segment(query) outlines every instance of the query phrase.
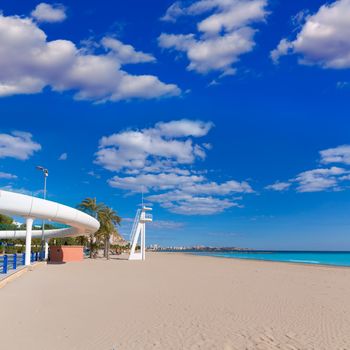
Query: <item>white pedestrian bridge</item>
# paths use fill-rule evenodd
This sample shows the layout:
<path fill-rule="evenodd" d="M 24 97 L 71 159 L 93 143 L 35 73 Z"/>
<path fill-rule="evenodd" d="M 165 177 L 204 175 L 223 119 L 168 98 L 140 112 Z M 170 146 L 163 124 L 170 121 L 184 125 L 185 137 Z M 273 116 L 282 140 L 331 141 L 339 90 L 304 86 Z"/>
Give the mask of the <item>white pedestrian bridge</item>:
<path fill-rule="evenodd" d="M 99 229 L 100 225 L 96 219 L 85 213 L 74 208 L 70 207 L 51 201 L 18 193 L 0 190 L 0 213 L 9 215 L 25 217 L 26 221 L 26 230 L 18 230 L 0 231 L 0 239 L 21 239 L 25 238 L 26 242 L 25 257 L 25 265 L 30 265 L 31 242 L 32 238 L 39 238 L 43 235 L 41 230 L 32 230 L 34 219 L 40 219 L 60 223 L 71 226 L 68 228 L 49 230 L 45 230 L 44 234 L 45 244 L 45 257 L 47 257 L 48 249 L 48 240 L 51 238 L 78 236 L 85 235 L 89 235 L 94 233 Z"/>

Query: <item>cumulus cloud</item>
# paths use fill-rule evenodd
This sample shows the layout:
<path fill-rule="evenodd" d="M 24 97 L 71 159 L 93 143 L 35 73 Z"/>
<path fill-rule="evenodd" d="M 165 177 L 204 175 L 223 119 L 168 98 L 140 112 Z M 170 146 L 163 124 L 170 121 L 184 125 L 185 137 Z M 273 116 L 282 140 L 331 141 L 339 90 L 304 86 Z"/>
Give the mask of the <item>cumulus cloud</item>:
<path fill-rule="evenodd" d="M 34 154 L 34 152 L 38 151 L 42 148 L 40 144 L 32 140 L 32 134 L 27 132 L 19 131 L 15 131 L 10 134 L 0 134 L 0 158 L 7 158 L 5 157 L 15 158 L 21 160 L 25 160 Z"/>
<path fill-rule="evenodd" d="M 350 180 L 350 169 L 334 166 L 330 166 L 329 168 L 325 167 L 321 167 L 314 169 L 304 171 L 285 182 L 280 182 L 278 181 L 271 185 L 264 187 L 269 190 L 282 191 L 293 188 L 298 192 L 309 192 L 332 191 L 338 191 L 343 189 L 347 185 L 346 182 Z M 319 151 L 320 157 L 320 165 L 325 164 L 337 164 L 350 165 L 350 145 L 343 145 Z"/>
<path fill-rule="evenodd" d="M 160 230 L 169 229 L 176 229 L 181 228 L 185 226 L 185 223 L 177 221 L 167 220 L 157 220 L 150 222 L 148 225 L 154 229 Z"/>
<path fill-rule="evenodd" d="M 228 181 L 221 184 L 214 182 L 210 182 L 205 178 L 200 181 L 191 183 L 193 184 L 188 183 L 182 186 L 177 186 L 174 190 L 158 194 L 151 195 L 146 198 L 152 202 L 158 203 L 163 207 L 174 213 L 186 215 L 209 215 L 222 212 L 226 209 L 240 205 L 236 202 L 241 198 L 236 198 L 232 197 L 233 194 L 242 193 L 252 193 L 253 191 L 249 184 L 245 182 Z"/>
<path fill-rule="evenodd" d="M 276 49 L 271 52 L 271 58 L 277 63 L 280 57 L 289 54 L 297 54 L 300 58 L 299 62 L 302 64 L 313 65 L 318 65 L 324 68 L 342 69 L 350 67 L 350 0 L 339 0 L 329 4 L 322 5 L 316 13 L 312 15 L 306 15 L 304 18 L 304 23 L 294 40 L 290 40 L 285 38 L 281 40 Z"/>
<path fill-rule="evenodd" d="M 187 215 L 206 215 L 218 213 L 237 205 L 239 199 L 234 197 L 238 193 L 252 193 L 253 191 L 249 184 L 245 181 L 230 180 L 220 183 L 208 179 L 203 171 L 195 171 L 194 164 L 198 161 L 203 160 L 212 146 L 208 142 L 198 143 L 197 139 L 207 135 L 213 126 L 211 122 L 183 119 L 156 123 L 154 127 L 137 130 L 127 130 L 101 138 L 95 161 L 106 169 L 118 173 L 107 181 L 111 187 L 133 192 L 139 192 L 143 191 L 148 194 L 147 200 L 158 204 L 172 212 Z"/>
<path fill-rule="evenodd" d="M 201 194 L 222 195 L 227 195 L 233 193 L 252 193 L 253 191 L 251 187 L 246 181 L 240 182 L 234 180 L 230 180 L 223 183 L 219 184 L 215 182 L 195 183 L 190 186 L 186 185 L 182 187 L 183 191 L 190 194 Z"/>
<path fill-rule="evenodd" d="M 160 122 L 156 124 L 156 128 L 160 131 L 160 133 L 166 137 L 188 137 L 186 136 L 200 137 L 205 136 L 210 130 L 213 126 L 213 122 L 207 122 L 184 119 L 180 120 L 165 122 Z"/>
<path fill-rule="evenodd" d="M 18 188 L 14 187 L 11 185 L 5 185 L 7 186 L 0 187 L 1 190 L 12 192 L 19 193 L 31 196 L 37 196 L 42 194 L 43 190 L 30 190 L 23 188 Z"/>
<path fill-rule="evenodd" d="M 196 158 L 205 158 L 205 148 L 198 144 L 193 143 L 193 137 L 197 138 L 206 135 L 213 125 L 211 122 L 193 121 L 183 119 L 166 123 L 158 123 L 152 128 L 137 130 L 129 130 L 114 134 L 101 138 L 99 148 L 96 154 L 96 158 L 95 162 L 112 171 L 128 170 L 135 171 L 148 167 L 149 172 L 153 166 L 155 171 L 161 171 L 163 167 L 167 167 L 171 169 L 175 164 L 192 164 Z"/>
<path fill-rule="evenodd" d="M 64 161 L 68 159 L 68 154 L 67 153 L 63 153 L 59 156 L 58 160 Z"/>
<path fill-rule="evenodd" d="M 282 191 L 286 190 L 290 188 L 291 184 L 290 182 L 280 182 L 278 181 L 273 184 L 266 186 L 265 189 L 270 190 L 278 191 Z"/>
<path fill-rule="evenodd" d="M 232 66 L 239 60 L 242 54 L 250 52 L 255 47 L 254 36 L 257 30 L 253 26 L 254 23 L 258 23 L 264 21 L 268 13 L 266 9 L 267 0 L 199 0 L 186 7 L 179 0 L 169 7 L 162 20 L 176 22 L 178 18 L 184 16 L 191 17 L 200 16 L 201 20 L 197 21 L 197 33 L 181 34 L 172 34 L 162 33 L 158 39 L 160 47 L 167 49 L 171 49 L 186 53 L 187 57 L 190 63 L 186 69 L 193 70 L 199 73 L 206 73 L 210 71 L 221 71 L 225 74 L 234 74 L 235 70 Z"/>
<path fill-rule="evenodd" d="M 348 165 L 350 165 L 350 145 L 342 145 L 335 148 L 331 148 L 324 150 L 320 151 L 321 158 L 321 162 L 326 164 L 331 163 L 342 163 Z"/>
<path fill-rule="evenodd" d="M 7 180 L 17 179 L 17 176 L 16 175 L 4 172 L 0 172 L 0 179 L 9 179 Z"/>
<path fill-rule="evenodd" d="M 159 173 L 157 174 L 141 174 L 134 176 L 127 176 L 123 177 L 115 176 L 108 181 L 111 186 L 114 187 L 137 192 L 146 191 L 144 192 L 154 191 L 176 189 L 181 187 L 181 192 L 166 193 L 165 196 L 161 195 L 157 197 L 149 197 L 153 199 L 158 198 L 171 198 L 178 199 L 178 196 L 183 194 L 196 195 L 204 194 L 207 195 L 226 195 L 234 193 L 252 193 L 253 191 L 250 185 L 246 181 L 240 182 L 232 180 L 219 184 L 215 182 L 208 182 L 205 176 L 191 175 L 180 175 L 172 173 Z"/>
<path fill-rule="evenodd" d="M 194 197 L 189 197 L 183 200 L 171 202 L 165 202 L 161 203 L 162 207 L 166 208 L 172 212 L 177 214 L 188 215 L 211 215 L 221 213 L 227 209 L 238 205 L 237 203 L 229 199 L 215 198 L 211 196 L 202 196 L 200 197 L 196 196 Z"/>
<path fill-rule="evenodd" d="M 139 174 L 141 175 L 123 177 L 115 176 L 108 181 L 109 185 L 112 187 L 139 192 L 143 190 L 146 192 L 152 191 L 167 190 L 177 188 L 178 186 L 191 185 L 199 181 L 203 181 L 203 177 L 194 175 L 186 176 L 179 175 L 175 174 L 163 173 L 156 174 Z"/>
<path fill-rule="evenodd" d="M 124 44 L 116 38 L 107 37 L 102 38 L 102 45 L 106 48 L 112 50 L 116 59 L 122 64 L 133 64 L 140 63 L 155 62 L 156 60 L 153 55 L 137 51 L 135 49 L 133 46 Z"/>
<path fill-rule="evenodd" d="M 332 167 L 330 168 L 325 168 L 315 169 L 303 172 L 298 175 L 294 180 L 298 183 L 297 190 L 299 192 L 317 192 L 327 190 L 339 190 L 338 184 L 339 176 L 348 173 L 344 169 L 336 167 Z"/>
<path fill-rule="evenodd" d="M 171 5 L 167 10 L 165 14 L 161 19 L 163 21 L 176 22 L 177 18 L 183 15 L 184 15 L 184 9 L 182 6 L 181 1 L 177 1 Z"/>
<path fill-rule="evenodd" d="M 18 94 L 30 94 L 39 93 L 47 86 L 57 92 L 74 91 L 76 99 L 102 102 L 107 101 L 116 101 L 135 98 L 147 99 L 178 95 L 181 91 L 176 85 L 163 83 L 155 75 L 133 75 L 126 72 L 122 67 L 127 64 L 137 64 L 147 62 L 152 62 L 156 59 L 151 55 L 136 51 L 132 46 L 124 44 L 115 38 L 106 37 L 96 44 L 100 50 L 99 54 L 78 47 L 70 40 L 57 40 L 49 41 L 46 34 L 32 19 L 15 16 L 6 16 L 0 13 L 0 97 Z"/>
<path fill-rule="evenodd" d="M 101 177 L 99 174 L 91 170 L 92 171 L 90 171 L 87 173 L 88 175 L 93 177 L 97 179 L 100 179 Z"/>
<path fill-rule="evenodd" d="M 46 3 L 41 3 L 36 6 L 36 7 L 31 13 L 32 17 L 39 22 L 61 22 L 65 20 L 66 18 L 66 11 L 65 7 L 61 4 L 53 4 L 53 5 Z"/>

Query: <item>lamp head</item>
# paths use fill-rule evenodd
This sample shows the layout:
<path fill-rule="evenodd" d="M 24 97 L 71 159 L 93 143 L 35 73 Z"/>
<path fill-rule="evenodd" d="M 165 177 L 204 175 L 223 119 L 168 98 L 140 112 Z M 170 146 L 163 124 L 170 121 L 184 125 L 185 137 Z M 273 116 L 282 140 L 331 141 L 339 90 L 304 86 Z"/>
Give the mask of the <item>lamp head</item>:
<path fill-rule="evenodd" d="M 37 169 L 43 172 L 45 177 L 49 176 L 48 175 L 48 169 L 45 168 L 41 166 L 36 166 L 36 170 Z"/>

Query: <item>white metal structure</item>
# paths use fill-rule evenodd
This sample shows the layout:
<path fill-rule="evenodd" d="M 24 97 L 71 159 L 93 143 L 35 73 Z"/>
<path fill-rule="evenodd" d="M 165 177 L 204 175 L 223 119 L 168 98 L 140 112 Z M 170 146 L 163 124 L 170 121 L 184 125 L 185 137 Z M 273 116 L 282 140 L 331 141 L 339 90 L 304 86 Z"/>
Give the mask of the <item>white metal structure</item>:
<path fill-rule="evenodd" d="M 99 229 L 100 225 L 98 221 L 89 215 L 78 210 L 58 203 L 31 196 L 0 190 L 0 213 L 11 215 L 26 217 L 26 230 L 20 230 L 0 231 L 0 238 L 6 239 L 22 238 L 26 238 L 25 265 L 30 265 L 31 238 L 41 238 L 42 231 L 32 231 L 32 228 L 34 219 L 39 219 L 62 223 L 72 227 L 62 229 L 46 230 L 44 235 L 45 241 L 45 258 L 47 258 L 48 248 L 48 239 L 58 237 L 65 237 L 85 235 L 89 235 L 94 233 Z"/>
<path fill-rule="evenodd" d="M 45 168 L 41 166 L 37 166 L 36 169 L 42 172 L 44 177 L 44 186 L 43 199 L 46 199 L 47 191 L 47 180 L 49 173 L 48 169 Z M 44 244 L 45 238 L 44 240 L 45 225 L 45 221 L 43 218 L 42 222 L 42 226 L 41 245 L 41 252 L 43 249 Z M 45 257 L 47 256 L 48 248 L 48 244 L 49 243 L 45 242 Z"/>
<path fill-rule="evenodd" d="M 135 218 L 130 237 L 131 250 L 130 253 L 129 260 L 145 260 L 145 250 L 146 246 L 145 244 L 146 226 L 146 222 L 152 222 L 152 215 L 146 212 L 153 210 L 150 207 L 142 206 L 142 209 L 138 209 Z M 140 252 L 136 252 L 136 247 L 138 242 L 140 238 Z"/>

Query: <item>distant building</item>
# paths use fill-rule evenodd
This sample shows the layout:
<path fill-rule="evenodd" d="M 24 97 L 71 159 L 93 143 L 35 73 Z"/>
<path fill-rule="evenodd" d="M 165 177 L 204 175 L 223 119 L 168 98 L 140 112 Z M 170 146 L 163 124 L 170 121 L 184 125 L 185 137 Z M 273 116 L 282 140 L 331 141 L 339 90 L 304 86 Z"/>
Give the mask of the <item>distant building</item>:
<path fill-rule="evenodd" d="M 13 221 L 12 224 L 16 226 L 18 228 L 20 228 L 23 223 L 17 222 L 18 221 Z"/>

